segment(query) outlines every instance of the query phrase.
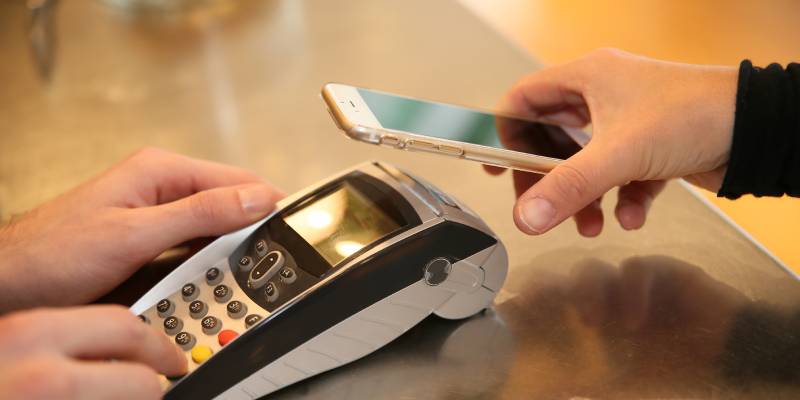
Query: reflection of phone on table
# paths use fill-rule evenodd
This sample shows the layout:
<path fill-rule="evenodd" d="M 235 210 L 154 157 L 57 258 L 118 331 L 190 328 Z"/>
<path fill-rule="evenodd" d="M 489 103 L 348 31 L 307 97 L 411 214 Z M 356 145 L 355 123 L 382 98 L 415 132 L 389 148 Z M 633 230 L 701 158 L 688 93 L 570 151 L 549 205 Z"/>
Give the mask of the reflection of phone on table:
<path fill-rule="evenodd" d="M 580 150 L 589 141 L 589 136 L 581 130 L 540 123 L 525 118 L 494 114 L 488 112 L 452 105 L 410 98 L 383 92 L 334 83 L 323 86 L 322 96 L 337 125 L 351 138 L 362 141 L 402 149 L 432 152 L 520 170 L 545 173 L 554 168 L 557 164 Z"/>

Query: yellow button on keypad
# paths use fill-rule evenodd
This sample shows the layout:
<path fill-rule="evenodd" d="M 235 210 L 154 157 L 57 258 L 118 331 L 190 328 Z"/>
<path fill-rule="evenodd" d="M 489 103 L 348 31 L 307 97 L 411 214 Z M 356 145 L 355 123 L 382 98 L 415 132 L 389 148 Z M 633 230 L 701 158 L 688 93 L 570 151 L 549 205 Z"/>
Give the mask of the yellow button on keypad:
<path fill-rule="evenodd" d="M 195 363 L 199 364 L 203 362 L 212 356 L 213 352 L 211 348 L 207 346 L 203 345 L 199 345 L 194 347 L 191 351 L 191 355 L 192 359 Z"/>

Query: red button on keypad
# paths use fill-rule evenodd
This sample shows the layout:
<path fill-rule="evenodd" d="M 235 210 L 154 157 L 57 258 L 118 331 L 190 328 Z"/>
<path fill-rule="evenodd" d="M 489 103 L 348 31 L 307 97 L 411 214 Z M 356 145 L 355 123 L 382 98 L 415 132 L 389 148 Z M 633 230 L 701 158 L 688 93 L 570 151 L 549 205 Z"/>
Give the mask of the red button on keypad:
<path fill-rule="evenodd" d="M 218 335 L 218 341 L 221 346 L 224 346 L 230 342 L 238 336 L 238 333 L 232 330 L 222 330 Z"/>

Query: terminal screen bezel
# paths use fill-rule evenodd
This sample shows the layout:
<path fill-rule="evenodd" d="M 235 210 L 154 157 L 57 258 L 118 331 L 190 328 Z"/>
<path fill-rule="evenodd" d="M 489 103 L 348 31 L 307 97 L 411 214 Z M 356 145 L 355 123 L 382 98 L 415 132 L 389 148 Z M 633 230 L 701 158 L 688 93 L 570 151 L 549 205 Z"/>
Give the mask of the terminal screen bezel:
<path fill-rule="evenodd" d="M 271 238 L 289 250 L 297 263 L 298 267 L 315 276 L 321 278 L 339 266 L 347 263 L 387 239 L 420 224 L 421 220 L 417 212 L 401 193 L 379 179 L 360 172 L 355 172 L 332 182 L 321 189 L 299 200 L 291 206 L 281 211 L 278 218 L 274 218 L 271 222 L 268 230 Z M 377 238 L 357 251 L 332 265 L 309 243 L 298 233 L 287 224 L 284 217 L 300 210 L 336 191 L 342 189 L 346 184 L 364 196 L 397 224 L 397 228 Z"/>

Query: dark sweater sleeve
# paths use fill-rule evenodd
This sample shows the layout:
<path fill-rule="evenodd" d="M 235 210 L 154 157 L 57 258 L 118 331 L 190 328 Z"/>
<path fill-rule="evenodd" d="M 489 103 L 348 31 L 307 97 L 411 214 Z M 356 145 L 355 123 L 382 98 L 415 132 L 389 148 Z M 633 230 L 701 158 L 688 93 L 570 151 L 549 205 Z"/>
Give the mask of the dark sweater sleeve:
<path fill-rule="evenodd" d="M 793 63 L 784 68 L 777 64 L 772 64 L 765 68 L 753 67 L 749 60 L 745 60 L 740 65 L 732 146 L 726 174 L 717 196 L 734 199 L 746 194 L 758 196 L 800 196 L 800 64 Z"/>

